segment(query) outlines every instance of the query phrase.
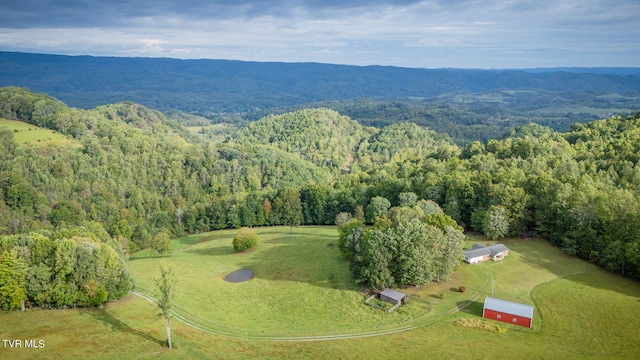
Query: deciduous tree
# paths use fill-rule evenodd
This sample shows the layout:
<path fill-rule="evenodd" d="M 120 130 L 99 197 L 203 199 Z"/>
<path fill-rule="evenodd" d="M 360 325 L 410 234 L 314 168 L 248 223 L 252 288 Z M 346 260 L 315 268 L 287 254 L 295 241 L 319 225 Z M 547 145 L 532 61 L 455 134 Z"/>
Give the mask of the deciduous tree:
<path fill-rule="evenodd" d="M 0 255 L 0 307 L 4 310 L 11 310 L 21 308 L 24 312 L 27 298 L 27 265 L 22 258 L 20 258 L 16 250 L 8 250 Z"/>
<path fill-rule="evenodd" d="M 253 248 L 258 245 L 258 236 L 255 230 L 246 227 L 242 227 L 244 228 L 239 229 L 233 239 L 232 244 L 235 252 L 242 252 Z"/>
<path fill-rule="evenodd" d="M 173 317 L 173 309 L 175 297 L 177 282 L 172 268 L 170 267 L 161 266 L 159 275 L 155 280 L 155 295 L 158 312 L 158 316 L 164 317 L 167 335 L 167 345 L 171 350 L 173 347 L 171 337 L 171 332 L 170 323 Z"/>
<path fill-rule="evenodd" d="M 303 216 L 299 190 L 292 188 L 286 188 L 281 190 L 275 200 L 273 206 L 273 210 L 279 220 L 282 224 L 290 227 L 290 232 L 292 232 L 292 228 L 301 224 Z"/>
<path fill-rule="evenodd" d="M 265 223 L 268 224 L 270 223 L 270 219 L 272 207 L 270 200 L 267 198 L 265 198 L 263 203 L 264 217 Z"/>
<path fill-rule="evenodd" d="M 505 208 L 501 206 L 492 206 L 485 212 L 483 222 L 483 231 L 487 237 L 493 240 L 498 239 L 504 237 L 508 233 L 509 229 L 509 223 L 506 214 Z"/>
<path fill-rule="evenodd" d="M 377 217 L 381 216 L 386 215 L 391 205 L 390 201 L 385 198 L 378 196 L 371 199 L 366 209 L 366 219 L 368 223 L 373 223 Z"/>
<path fill-rule="evenodd" d="M 162 257 L 170 252 L 170 238 L 169 234 L 165 231 L 161 231 L 155 235 L 152 240 L 150 245 L 150 249 L 152 253 L 160 255 Z"/>

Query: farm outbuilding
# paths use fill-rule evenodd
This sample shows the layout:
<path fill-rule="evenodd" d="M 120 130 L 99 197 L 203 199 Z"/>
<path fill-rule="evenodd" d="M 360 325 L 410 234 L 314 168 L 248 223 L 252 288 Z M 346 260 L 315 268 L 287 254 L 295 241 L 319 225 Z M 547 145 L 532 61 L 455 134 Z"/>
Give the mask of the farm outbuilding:
<path fill-rule="evenodd" d="M 399 292 L 388 288 L 379 293 L 379 296 L 380 300 L 388 302 L 395 305 L 400 305 L 404 304 L 407 298 L 407 295 Z"/>
<path fill-rule="evenodd" d="M 386 311 L 390 312 L 402 305 L 406 302 L 408 298 L 406 294 L 401 293 L 392 289 L 388 288 L 380 292 L 376 292 L 365 301 L 368 305 L 372 299 L 377 298 L 383 301 L 393 304 L 391 308 Z"/>
<path fill-rule="evenodd" d="M 499 261 L 503 260 L 505 256 L 507 256 L 509 252 L 509 248 L 502 244 L 487 245 L 485 246 L 477 243 L 472 245 L 472 249 L 464 250 L 463 255 L 463 260 L 470 264 L 474 264 L 489 260 Z"/>
<path fill-rule="evenodd" d="M 485 299 L 483 310 L 483 318 L 491 319 L 503 322 L 517 325 L 532 328 L 533 312 L 533 306 L 523 304 L 505 300 L 487 297 Z"/>

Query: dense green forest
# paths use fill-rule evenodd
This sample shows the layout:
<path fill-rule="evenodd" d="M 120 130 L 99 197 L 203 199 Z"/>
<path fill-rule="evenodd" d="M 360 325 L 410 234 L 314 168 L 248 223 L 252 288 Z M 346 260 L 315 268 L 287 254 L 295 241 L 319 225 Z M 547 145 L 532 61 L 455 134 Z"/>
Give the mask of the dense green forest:
<path fill-rule="evenodd" d="M 329 224 L 353 218 L 368 224 L 385 214 L 395 227 L 378 221 L 377 232 L 366 239 L 395 238 L 418 223 L 392 223 L 398 209 L 408 208 L 403 218 L 414 218 L 445 235 L 447 221 L 427 218 L 437 208 L 466 230 L 481 231 L 495 239 L 533 229 L 569 254 L 584 258 L 615 272 L 640 279 L 640 113 L 574 125 L 568 133 L 533 124 L 516 127 L 504 137 L 459 146 L 449 137 L 408 121 L 377 128 L 365 126 L 329 108 L 307 109 L 265 117 L 213 141 L 188 132 L 180 123 L 142 105 L 126 102 L 100 106 L 89 110 L 70 108 L 56 99 L 21 88 L 0 88 L 0 118 L 19 120 L 58 131 L 78 146 L 16 142 L 14 131 L 0 124 L 0 234 L 0 292 L 19 295 L 3 298 L 2 308 L 15 308 L 25 304 L 52 307 L 93 305 L 122 296 L 131 285 L 124 265 L 127 254 L 153 245 L 158 238 L 243 226 Z M 436 277 L 438 267 L 429 273 Z M 392 276 L 384 280 L 394 284 Z"/>
<path fill-rule="evenodd" d="M 561 132 L 569 131 L 574 123 L 583 123 L 618 114 L 633 113 L 632 109 L 640 108 L 640 99 L 635 99 L 633 95 L 623 96 L 590 91 L 575 91 L 569 93 L 527 90 L 501 90 L 475 94 L 464 94 L 456 93 L 439 95 L 435 98 L 386 100 L 367 98 L 339 101 L 324 101 L 290 107 L 251 112 L 237 117 L 221 116 L 210 116 L 210 121 L 240 124 L 250 121 L 255 121 L 270 114 L 291 112 L 310 107 L 324 107 L 332 109 L 357 121 L 361 124 L 379 128 L 400 122 L 411 122 L 447 134 L 459 145 L 463 146 L 474 141 L 486 141 L 503 136 L 515 127 L 532 123 L 540 124 Z"/>

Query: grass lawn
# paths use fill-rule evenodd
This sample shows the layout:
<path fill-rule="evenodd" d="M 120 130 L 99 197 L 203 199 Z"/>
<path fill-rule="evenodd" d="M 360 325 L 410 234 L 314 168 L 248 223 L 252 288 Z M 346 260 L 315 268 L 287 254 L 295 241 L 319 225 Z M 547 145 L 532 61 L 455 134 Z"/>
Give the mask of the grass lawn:
<path fill-rule="evenodd" d="M 20 121 L 0 118 L 0 126 L 5 126 L 14 131 L 14 137 L 17 143 L 41 145 L 81 147 L 80 143 L 61 134 L 56 131 L 38 127 L 37 126 Z"/>
<path fill-rule="evenodd" d="M 142 252 L 131 258 L 129 268 L 141 290 L 147 294 L 162 262 L 173 266 L 180 281 L 176 302 L 187 318 L 202 324 L 242 336 L 251 337 L 312 336 L 329 334 L 358 332 L 398 324 L 419 317 L 427 316 L 429 312 L 429 303 L 416 301 L 389 314 L 371 307 L 361 305 L 368 295 L 359 293 L 360 287 L 354 283 L 348 270 L 348 262 L 341 257 L 335 245 L 337 232 L 334 227 L 310 227 L 298 228 L 290 235 L 288 227 L 257 228 L 261 243 L 256 249 L 245 253 L 235 254 L 231 244 L 236 230 L 221 231 L 210 234 L 190 236 L 174 242 L 173 254 L 165 258 L 149 257 L 147 252 Z M 252 270 L 255 276 L 251 281 L 240 283 L 229 283 L 223 280 L 224 276 L 236 270 L 245 268 Z"/>
<path fill-rule="evenodd" d="M 504 261 L 461 266 L 450 281 L 424 287 L 401 289 L 412 297 L 408 304 L 389 314 L 364 304 L 365 297 L 348 277 L 347 265 L 332 244 L 338 238 L 335 229 L 328 227 L 302 227 L 289 234 L 287 228 L 259 228 L 261 243 L 256 251 L 235 255 L 231 249 L 231 239 L 235 231 L 223 231 L 187 237 L 173 241 L 174 254 L 163 259 L 148 257 L 145 252 L 138 253 L 130 262 L 131 273 L 141 286 L 149 286 L 161 262 L 174 265 L 181 279 L 177 304 L 208 328 L 219 326 L 249 337 L 269 335 L 295 336 L 354 333 L 416 325 L 416 329 L 386 335 L 326 341 L 274 341 L 244 340 L 219 336 L 173 321 L 172 333 L 177 349 L 168 352 L 161 344 L 166 338 L 162 321 L 153 318 L 154 305 L 134 295 L 97 309 L 37 311 L 0 313 L 0 338 L 5 339 L 44 339 L 46 346 L 41 349 L 11 349 L 0 347 L 0 359 L 64 358 L 142 358 L 307 359 L 311 358 L 424 359 L 532 358 L 537 359 L 635 359 L 640 351 L 640 284 L 604 271 L 587 262 L 567 256 L 541 239 L 528 240 L 508 239 L 501 241 L 512 250 Z M 482 301 L 493 292 L 493 296 L 534 305 L 534 328 L 530 329 L 482 319 Z M 246 283 L 226 284 L 221 277 L 241 267 L 256 271 L 256 278 Z M 483 237 L 474 237 L 467 244 L 488 242 Z M 453 290 L 460 285 L 467 286 L 465 294 Z"/>

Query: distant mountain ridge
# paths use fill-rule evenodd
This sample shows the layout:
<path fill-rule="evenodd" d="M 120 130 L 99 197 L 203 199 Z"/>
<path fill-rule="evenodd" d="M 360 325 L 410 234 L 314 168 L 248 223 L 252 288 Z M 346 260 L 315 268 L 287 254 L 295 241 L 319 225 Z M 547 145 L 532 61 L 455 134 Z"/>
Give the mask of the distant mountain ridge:
<path fill-rule="evenodd" d="M 423 69 L 382 66 L 358 66 L 305 63 L 250 62 L 230 60 L 184 60 L 164 58 L 130 58 L 50 55 L 8 52 L 0 52 L 0 86 L 19 86 L 51 95 L 74 107 L 87 108 L 119 101 L 132 101 L 160 110 L 176 109 L 188 112 L 217 113 L 247 112 L 263 109 L 291 106 L 320 101 L 347 100 L 358 98 L 397 99 L 431 98 L 450 93 L 477 93 L 498 90 L 589 91 L 636 95 L 640 93 L 640 68 L 576 68 L 504 70 L 442 69 Z"/>

